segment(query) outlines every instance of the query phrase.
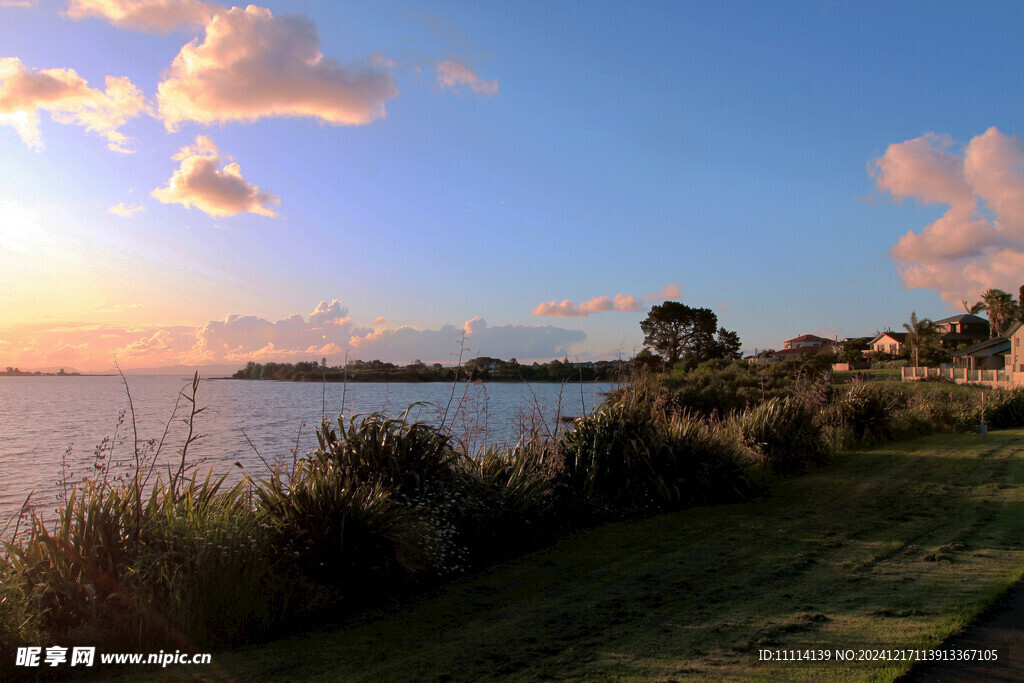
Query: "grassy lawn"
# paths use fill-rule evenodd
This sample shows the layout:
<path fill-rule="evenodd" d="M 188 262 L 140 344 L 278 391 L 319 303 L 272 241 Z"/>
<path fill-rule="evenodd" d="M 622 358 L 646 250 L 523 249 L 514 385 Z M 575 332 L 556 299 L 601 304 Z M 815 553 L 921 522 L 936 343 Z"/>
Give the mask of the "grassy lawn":
<path fill-rule="evenodd" d="M 835 384 L 844 384 L 853 381 L 855 376 L 865 378 L 869 381 L 901 381 L 901 370 L 898 368 L 887 368 L 885 369 L 868 369 L 856 371 L 838 371 L 832 372 L 832 382 Z"/>
<path fill-rule="evenodd" d="M 529 680 L 549 678 L 624 679 L 740 678 L 790 680 L 891 680 L 908 665 L 876 662 L 814 664 L 757 662 L 758 649 L 887 647 L 930 647 L 961 627 L 1023 573 L 1024 558 L 1024 430 L 977 435 L 938 435 L 845 454 L 814 474 L 775 483 L 771 497 L 748 504 L 704 508 L 596 529 L 459 583 L 396 612 L 366 618 L 348 627 L 214 655 L 215 666 L 201 672 L 244 680 L 471 680 L 501 677 Z M 190 673 L 182 666 L 169 675 Z"/>

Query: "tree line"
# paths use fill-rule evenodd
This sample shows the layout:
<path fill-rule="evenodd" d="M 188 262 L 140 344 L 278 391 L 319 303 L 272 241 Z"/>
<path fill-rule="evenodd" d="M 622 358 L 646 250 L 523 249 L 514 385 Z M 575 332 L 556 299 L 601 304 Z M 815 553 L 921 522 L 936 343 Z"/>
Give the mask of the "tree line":
<path fill-rule="evenodd" d="M 296 363 L 258 363 L 252 361 L 232 375 L 234 379 L 297 381 L 362 382 L 441 382 L 464 381 L 613 381 L 624 379 L 628 373 L 628 361 L 606 360 L 591 362 L 571 362 L 567 359 L 543 363 L 521 364 L 514 358 L 507 360 L 481 356 L 458 366 L 446 366 L 439 363 L 428 364 L 418 360 L 405 366 L 378 360 L 367 361 L 353 360 L 341 366 L 328 366 L 324 357 L 319 364 L 315 361 L 300 361 Z"/>

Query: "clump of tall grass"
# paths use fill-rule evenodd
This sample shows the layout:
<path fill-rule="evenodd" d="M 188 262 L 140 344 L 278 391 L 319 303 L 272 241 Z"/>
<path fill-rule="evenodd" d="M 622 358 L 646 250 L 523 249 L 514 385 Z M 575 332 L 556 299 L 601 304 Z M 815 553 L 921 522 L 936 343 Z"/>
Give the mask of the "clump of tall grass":
<path fill-rule="evenodd" d="M 273 546 L 266 527 L 254 513 L 247 487 L 243 482 L 225 489 L 223 476 L 215 479 L 208 475 L 203 481 L 193 477 L 178 488 L 157 486 L 147 502 L 147 514 L 137 552 L 131 563 L 130 581 L 140 613 L 139 619 L 151 633 L 150 642 L 195 641 L 223 646 L 241 642 L 255 633 L 263 633 L 281 619 L 286 610 L 282 587 L 275 579 L 278 549 Z M 211 577 L 230 577 L 230 581 L 211 581 Z"/>
<path fill-rule="evenodd" d="M 0 561 L 0 643 L 4 643 L 8 649 L 21 645 L 32 645 L 42 641 L 43 632 L 39 614 L 31 610 L 31 601 L 25 598 L 32 593 L 24 583 L 23 578 L 10 562 Z M 4 671 L 4 663 L 0 663 L 0 672 Z"/>
<path fill-rule="evenodd" d="M 706 420 L 689 413 L 673 415 L 667 425 L 667 434 L 674 456 L 673 479 L 673 501 L 677 507 L 682 507 L 743 500 L 759 490 L 760 485 L 751 475 L 749 454 L 743 447 L 732 422 L 725 420 Z"/>
<path fill-rule="evenodd" d="M 317 432 L 318 448 L 313 455 L 316 459 L 331 463 L 338 468 L 344 477 L 354 482 L 378 483 L 385 489 L 405 498 L 413 498 L 423 494 L 430 485 L 450 478 L 458 459 L 451 437 L 440 428 L 421 422 L 411 422 L 407 419 L 415 404 L 398 418 L 390 418 L 382 413 L 351 417 L 346 425 L 343 417 L 338 418 L 338 429 L 325 422 Z"/>
<path fill-rule="evenodd" d="M 851 388 L 824 405 L 820 415 L 820 424 L 841 436 L 835 437 L 839 445 L 844 446 L 856 443 L 873 443 L 890 440 L 893 435 L 894 421 L 898 403 L 894 395 L 882 389 L 877 389 L 865 383 L 856 382 Z"/>
<path fill-rule="evenodd" d="M 743 450 L 733 434 L 721 424 L 688 414 L 669 415 L 655 399 L 627 394 L 621 400 L 607 403 L 593 414 L 575 421 L 572 429 L 557 444 L 561 464 L 554 476 L 554 484 L 563 503 L 597 516 L 630 514 L 682 508 L 690 505 L 740 497 L 753 487 Z"/>
<path fill-rule="evenodd" d="M 317 458 L 301 459 L 292 472 L 285 474 L 278 469 L 267 479 L 255 483 L 256 516 L 278 558 L 276 570 L 291 582 L 317 584 L 312 605 L 298 605 L 294 611 L 314 610 L 329 607 L 344 598 L 358 604 L 388 591 L 391 585 L 400 583 L 424 563 L 420 532 L 415 517 L 397 506 L 390 492 L 380 483 L 357 482 L 333 461 Z"/>
<path fill-rule="evenodd" d="M 770 399 L 762 404 L 738 416 L 739 432 L 744 443 L 760 460 L 767 470 L 780 475 L 793 475 L 802 473 L 826 460 L 829 454 L 825 439 L 814 408 L 805 401 L 787 397 Z"/>
<path fill-rule="evenodd" d="M 1024 387 L 1016 387 L 1011 389 L 999 389 L 986 394 L 986 399 L 984 420 L 989 427 L 997 429 L 1002 428 L 1011 428 L 1024 426 Z M 978 421 L 980 421 L 980 406 Z"/>

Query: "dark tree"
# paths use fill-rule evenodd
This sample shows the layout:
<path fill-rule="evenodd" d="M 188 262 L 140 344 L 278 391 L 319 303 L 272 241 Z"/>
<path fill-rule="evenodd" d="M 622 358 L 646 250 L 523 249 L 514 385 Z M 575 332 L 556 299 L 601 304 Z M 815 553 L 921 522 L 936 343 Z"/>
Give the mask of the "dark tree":
<path fill-rule="evenodd" d="M 739 353 L 739 340 L 737 335 L 723 329 L 719 330 L 715 313 L 708 308 L 692 308 L 679 302 L 668 301 L 653 307 L 645 320 L 639 324 L 645 336 L 644 345 L 656 352 L 666 360 L 670 368 L 683 358 L 698 361 Z M 716 340 L 716 330 L 720 334 Z"/>
<path fill-rule="evenodd" d="M 732 359 L 739 359 L 741 356 L 741 342 L 737 332 L 729 331 L 722 327 L 719 327 L 716 340 L 716 357 Z"/>
<path fill-rule="evenodd" d="M 645 347 L 631 359 L 631 365 L 634 370 L 641 371 L 655 372 L 662 368 L 662 359 Z"/>

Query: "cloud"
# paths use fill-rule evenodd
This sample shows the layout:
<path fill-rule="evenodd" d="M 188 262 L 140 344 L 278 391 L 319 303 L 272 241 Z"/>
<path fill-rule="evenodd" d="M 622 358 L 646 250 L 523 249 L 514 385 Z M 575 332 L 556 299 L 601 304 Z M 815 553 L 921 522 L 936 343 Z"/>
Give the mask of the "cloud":
<path fill-rule="evenodd" d="M 544 302 L 537 305 L 532 314 L 534 316 L 559 317 L 587 317 L 592 313 L 611 311 L 633 311 L 638 310 L 638 302 L 635 297 L 618 293 L 614 300 L 606 296 L 600 296 L 584 302 L 578 306 L 569 300 Z"/>
<path fill-rule="evenodd" d="M 639 299 L 631 295 L 617 294 L 614 299 L 604 296 L 594 298 L 577 305 L 570 300 L 543 302 L 537 305 L 531 316 L 556 317 L 588 317 L 593 313 L 613 311 L 631 312 L 639 310 L 639 302 L 660 299 L 681 299 L 680 287 L 676 284 L 671 284 L 664 287 L 655 294 L 647 294 Z"/>
<path fill-rule="evenodd" d="M 329 355 L 323 348 L 333 345 L 339 350 L 329 353 L 344 353 L 355 330 L 346 310 L 337 299 L 330 302 L 321 301 L 310 315 L 308 321 L 299 313 L 275 322 L 251 315 L 230 315 L 222 320 L 209 322 L 197 331 L 191 355 L 196 361 L 209 362 L 227 360 L 284 360 L 313 352 Z"/>
<path fill-rule="evenodd" d="M 178 203 L 188 208 L 195 207 L 213 217 L 231 216 L 246 212 L 267 216 L 276 216 L 275 211 L 269 207 L 280 203 L 278 197 L 243 180 L 239 164 L 232 162 L 224 165 L 214 142 L 208 136 L 198 135 L 193 145 L 184 147 L 174 158 L 182 163 L 169 180 L 167 187 L 156 189 L 150 194 L 164 204 Z"/>
<path fill-rule="evenodd" d="M 273 16 L 270 10 L 251 5 L 244 9 L 236 7 L 215 16 L 206 27 L 203 42 L 196 38 L 181 49 L 158 88 L 157 100 L 160 114 L 169 130 L 177 130 L 183 122 L 192 121 L 207 124 L 234 121 L 251 121 L 268 116 L 311 117 L 333 125 L 363 125 L 385 116 L 385 102 L 397 95 L 397 88 L 390 74 L 370 59 L 359 65 L 347 66 L 321 55 L 316 26 L 307 17 L 290 15 Z"/>
<path fill-rule="evenodd" d="M 104 92 L 92 87 L 72 69 L 27 69 L 18 58 L 0 58 L 0 125 L 13 126 L 27 146 L 39 148 L 43 145 L 39 126 L 39 110 L 48 111 L 55 122 L 79 125 L 106 138 L 110 150 L 130 154 L 127 137 L 118 130 L 122 126 L 145 109 L 145 97 L 127 77 L 106 76 Z"/>
<path fill-rule="evenodd" d="M 454 92 L 459 92 L 459 86 L 468 87 L 472 92 L 483 95 L 490 96 L 497 94 L 499 87 L 498 80 L 482 81 L 471 68 L 460 62 L 450 59 L 438 61 L 435 66 L 437 79 L 439 85 Z"/>
<path fill-rule="evenodd" d="M 667 285 L 659 290 L 658 293 L 648 294 L 643 297 L 643 301 L 662 300 L 678 300 L 682 298 L 681 287 L 679 282 Z"/>
<path fill-rule="evenodd" d="M 25 8 L 34 7 L 36 4 L 36 0 L 0 0 L 0 9 L 5 8 Z"/>
<path fill-rule="evenodd" d="M 114 356 L 120 360 L 134 359 L 143 356 L 150 356 L 163 354 L 174 349 L 172 334 L 165 330 L 157 330 L 150 336 L 140 338 L 116 350 Z"/>
<path fill-rule="evenodd" d="M 23 325 L 16 328 L 0 328 L 0 337 L 10 345 L 4 348 L 4 364 L 24 368 L 63 365 L 88 371 L 108 369 L 115 355 L 125 368 L 215 364 L 317 360 L 326 356 L 331 364 L 341 364 L 346 358 L 384 361 L 405 364 L 419 357 L 426 362 L 454 363 L 462 343 L 469 353 L 525 360 L 546 360 L 572 354 L 571 346 L 586 339 L 584 332 L 543 325 L 506 325 L 491 327 L 478 316 L 459 326 L 446 324 L 438 329 L 423 329 L 407 326 L 392 328 L 386 326 L 358 327 L 339 300 L 321 301 L 308 316 L 296 314 L 275 322 L 258 316 L 233 314 L 197 327 L 144 325 L 139 326 L 81 323 Z"/>
<path fill-rule="evenodd" d="M 389 321 L 386 317 L 382 316 L 376 318 L 373 322 L 374 325 L 386 325 Z"/>
<path fill-rule="evenodd" d="M 1004 134 L 994 127 L 960 147 L 949 137 L 930 133 L 915 139 L 890 145 L 883 156 L 873 161 L 869 168 L 877 187 L 899 201 L 910 198 L 924 205 L 943 204 L 948 207 L 943 215 L 917 232 L 910 230 L 898 239 L 891 251 L 906 288 L 931 288 L 953 305 L 964 299 L 974 300 L 986 289 L 994 286 L 1014 292 L 1024 279 L 1024 145 L 1019 137 Z"/>
<path fill-rule="evenodd" d="M 452 362 L 463 343 L 471 356 L 482 355 L 503 358 L 515 357 L 520 360 L 549 359 L 566 355 L 573 344 L 584 341 L 587 337 L 582 331 L 568 330 L 545 325 L 508 325 L 491 327 L 479 316 L 464 323 L 462 328 L 446 325 L 436 330 L 422 329 L 406 326 L 395 328 L 377 328 L 352 337 L 351 346 L 354 357 L 366 360 L 376 358 L 393 362 L 409 362 L 409 358 L 421 358 L 427 362 Z"/>
<path fill-rule="evenodd" d="M 307 320 L 299 314 L 274 322 L 255 316 L 232 315 L 220 321 L 211 321 L 197 331 L 195 344 L 189 356 L 193 362 L 244 361 L 284 361 L 325 355 L 340 363 L 347 352 L 354 359 L 407 363 L 418 357 L 428 362 L 453 362 L 462 342 L 472 353 L 523 359 L 547 359 L 565 355 L 572 344 L 586 340 L 583 332 L 547 326 L 510 325 L 491 327 L 480 317 L 472 318 L 461 327 L 446 325 L 438 329 L 422 329 L 409 326 L 391 327 L 357 327 L 337 299 L 329 303 L 321 302 Z"/>
<path fill-rule="evenodd" d="M 108 208 L 108 213 L 120 216 L 126 218 L 130 218 L 145 209 L 141 204 L 126 205 L 122 202 Z"/>
<path fill-rule="evenodd" d="M 144 31 L 167 33 L 178 28 L 205 24 L 216 14 L 223 11 L 221 7 L 197 0 L 68 0 L 66 15 L 74 19 L 96 17 L 104 19 L 117 27 L 136 29 Z"/>

